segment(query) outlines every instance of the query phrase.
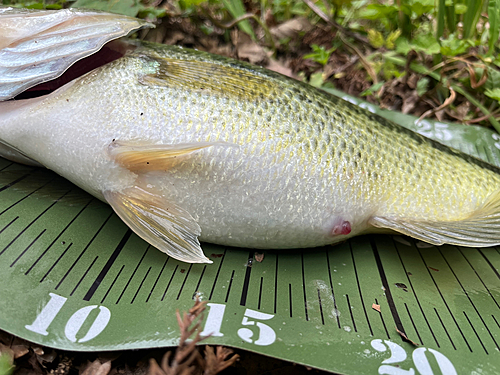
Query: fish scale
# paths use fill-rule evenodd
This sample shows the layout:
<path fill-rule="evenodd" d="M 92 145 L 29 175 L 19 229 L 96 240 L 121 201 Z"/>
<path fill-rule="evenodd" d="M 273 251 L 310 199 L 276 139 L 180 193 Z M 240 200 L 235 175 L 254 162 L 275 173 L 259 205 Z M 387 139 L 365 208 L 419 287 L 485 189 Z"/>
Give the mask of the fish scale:
<path fill-rule="evenodd" d="M 219 244 L 260 248 L 311 247 L 335 243 L 364 232 L 397 231 L 435 244 L 450 243 L 475 245 L 500 243 L 500 234 L 494 234 L 491 226 L 500 228 L 499 176 L 498 169 L 400 127 L 369 112 L 307 85 L 257 67 L 206 53 L 148 43 L 136 43 L 134 51 L 89 73 L 45 97 L 0 105 L 0 139 L 29 157 L 56 171 L 91 193 L 111 204 L 120 217 L 139 235 L 170 255 L 186 261 L 209 261 L 202 254 L 198 239 Z"/>

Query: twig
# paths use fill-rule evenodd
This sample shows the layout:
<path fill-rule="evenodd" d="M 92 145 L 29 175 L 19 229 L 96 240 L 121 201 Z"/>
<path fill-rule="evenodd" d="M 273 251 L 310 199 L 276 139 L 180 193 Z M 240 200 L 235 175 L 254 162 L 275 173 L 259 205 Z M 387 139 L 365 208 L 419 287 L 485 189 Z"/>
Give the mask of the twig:
<path fill-rule="evenodd" d="M 372 80 L 374 84 L 378 83 L 377 75 L 375 71 L 371 65 L 366 59 L 364 55 L 353 45 L 346 40 L 345 39 L 341 34 L 340 37 L 341 41 L 359 57 L 362 64 Z"/>
<path fill-rule="evenodd" d="M 318 7 L 310 0 L 303 0 L 306 5 L 315 13 L 329 25 L 335 28 L 343 34 L 347 36 L 351 37 L 363 43 L 368 45 L 370 44 L 367 38 L 364 37 L 347 29 L 333 20 L 329 17 Z"/>
<path fill-rule="evenodd" d="M 207 346 L 205 348 L 205 367 L 204 375 L 209 375 L 216 374 L 222 371 L 228 367 L 232 365 L 239 359 L 239 355 L 237 354 L 228 359 L 228 358 L 233 352 L 231 349 L 220 346 L 216 346 L 216 352 L 214 353 L 213 347 Z"/>
<path fill-rule="evenodd" d="M 223 23 L 221 22 L 211 15 L 210 11 L 207 8 L 203 7 L 201 8 L 203 11 L 217 27 L 224 29 L 229 29 L 233 27 L 240 22 L 245 20 L 252 19 L 256 21 L 260 25 L 264 31 L 266 40 L 271 46 L 272 51 L 276 53 L 276 45 L 269 29 L 265 23 L 259 18 L 255 14 L 249 13 L 243 15 L 227 23 Z"/>
<path fill-rule="evenodd" d="M 453 88 L 449 87 L 450 92 L 450 96 L 439 106 L 430 110 L 427 111 L 422 114 L 417 121 L 418 124 L 422 119 L 423 119 L 439 111 L 453 103 L 456 97 L 456 94 Z"/>
<path fill-rule="evenodd" d="M 451 84 L 451 88 L 457 93 L 464 96 L 469 102 L 481 110 L 485 115 L 489 115 L 490 111 L 480 102 L 472 95 L 468 93 L 465 89 L 461 87 L 457 84 Z M 420 64 L 414 63 L 410 63 L 410 68 L 417 73 L 427 75 L 439 82 L 445 80 L 438 73 L 430 70 L 426 67 Z M 394 56 L 386 56 L 387 61 L 390 61 L 400 66 L 405 66 L 405 59 Z M 488 117 L 488 119 L 494 128 L 500 133 L 500 123 L 494 116 Z"/>
<path fill-rule="evenodd" d="M 403 339 L 404 340 L 410 343 L 415 346 L 419 346 L 419 344 L 412 340 L 407 337 L 407 335 L 396 327 L 396 330 L 398 333 Z"/>
<path fill-rule="evenodd" d="M 186 313 L 184 312 L 182 316 L 178 310 L 176 312 L 177 321 L 179 326 L 181 335 L 178 346 L 171 361 L 172 352 L 168 352 L 164 355 L 160 367 L 154 359 L 150 359 L 150 366 L 148 375 L 190 375 L 196 373 L 202 373 L 206 375 L 216 374 L 233 364 L 239 358 L 238 354 L 228 358 L 233 352 L 230 348 L 217 347 L 216 354 L 210 346 L 205 347 L 205 359 L 203 359 L 196 345 L 207 337 L 200 334 L 203 317 L 203 313 L 205 309 L 205 302 L 201 302 L 197 299 L 194 306 Z"/>
<path fill-rule="evenodd" d="M 498 114 L 500 110 L 500 109 L 497 109 L 497 110 L 481 117 L 465 121 L 465 123 L 469 125 L 472 124 L 481 122 L 487 120 L 492 116 L 494 116 Z"/>
<path fill-rule="evenodd" d="M 467 64 L 468 70 L 469 68 L 470 82 L 471 86 L 474 90 L 480 87 L 487 81 L 488 75 L 488 70 L 484 68 L 484 71 L 478 83 L 476 80 L 476 78 L 474 70 L 471 64 Z"/>

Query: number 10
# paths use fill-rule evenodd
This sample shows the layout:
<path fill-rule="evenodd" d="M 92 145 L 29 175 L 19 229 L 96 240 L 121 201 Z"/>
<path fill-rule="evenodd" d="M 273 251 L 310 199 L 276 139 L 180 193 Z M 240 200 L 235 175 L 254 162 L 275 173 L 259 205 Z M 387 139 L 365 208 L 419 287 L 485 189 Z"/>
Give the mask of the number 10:
<path fill-rule="evenodd" d="M 107 325 L 110 319 L 110 310 L 103 306 L 91 305 L 79 309 L 68 319 L 64 331 L 66 338 L 72 342 L 82 343 L 91 340 L 101 333 Z M 53 293 L 49 293 L 50 299 L 31 325 L 26 325 L 25 328 L 33 332 L 46 336 L 48 335 L 48 328 L 66 302 L 67 298 L 58 295 Z M 88 317 L 91 311 L 99 306 L 99 313 L 92 324 L 88 331 L 83 338 L 77 339 L 76 336 L 79 331 Z"/>

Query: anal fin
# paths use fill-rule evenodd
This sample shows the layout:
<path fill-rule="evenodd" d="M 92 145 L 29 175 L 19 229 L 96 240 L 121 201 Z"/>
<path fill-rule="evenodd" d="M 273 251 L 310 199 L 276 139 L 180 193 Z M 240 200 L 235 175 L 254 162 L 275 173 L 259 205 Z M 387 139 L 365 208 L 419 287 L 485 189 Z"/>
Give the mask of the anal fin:
<path fill-rule="evenodd" d="M 201 232 L 199 225 L 188 212 L 162 196 L 135 186 L 120 192 L 105 191 L 104 196 L 117 214 L 136 234 L 152 245 L 173 258 L 190 263 L 213 263 L 203 253 L 198 238 Z"/>
<path fill-rule="evenodd" d="M 470 247 L 480 247 L 495 246 L 500 244 L 500 190 L 490 196 L 485 203 L 480 208 L 473 212 L 465 219 L 453 221 L 436 221 L 414 220 L 406 218 L 373 216 L 368 222 L 375 227 L 390 229 L 395 231 L 435 245 L 449 244 L 454 245 Z"/>

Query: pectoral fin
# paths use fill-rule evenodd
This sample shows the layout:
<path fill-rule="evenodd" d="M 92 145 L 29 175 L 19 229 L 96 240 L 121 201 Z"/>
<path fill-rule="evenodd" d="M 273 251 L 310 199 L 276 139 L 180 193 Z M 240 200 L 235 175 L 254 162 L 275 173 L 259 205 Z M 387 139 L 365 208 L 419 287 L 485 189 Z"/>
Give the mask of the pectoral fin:
<path fill-rule="evenodd" d="M 105 198 L 120 218 L 139 236 L 163 252 L 176 259 L 191 263 L 213 263 L 203 253 L 198 238 L 201 232 L 199 225 L 188 212 L 161 196 L 136 186 L 127 189 L 122 192 L 115 192 L 107 191 L 103 193 Z"/>
<path fill-rule="evenodd" d="M 205 148 L 218 145 L 223 146 L 232 145 L 224 142 L 203 142 L 185 143 L 172 145 L 166 144 L 156 145 L 127 142 L 129 143 L 117 141 L 112 143 L 109 147 L 109 155 L 116 161 L 126 168 L 137 173 L 158 170 L 165 170 L 170 168 L 177 158 L 188 155 L 195 151 Z"/>
<path fill-rule="evenodd" d="M 461 246 L 474 247 L 482 247 L 500 245 L 500 192 L 496 192 L 490 197 L 483 206 L 476 210 L 466 219 L 454 221 L 427 221 L 375 216 L 369 220 L 370 224 L 378 228 L 387 228 L 435 245 L 449 244 Z"/>

